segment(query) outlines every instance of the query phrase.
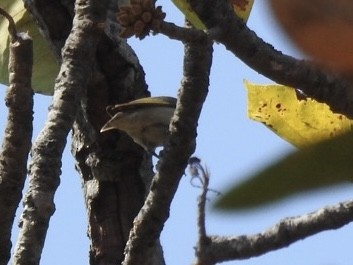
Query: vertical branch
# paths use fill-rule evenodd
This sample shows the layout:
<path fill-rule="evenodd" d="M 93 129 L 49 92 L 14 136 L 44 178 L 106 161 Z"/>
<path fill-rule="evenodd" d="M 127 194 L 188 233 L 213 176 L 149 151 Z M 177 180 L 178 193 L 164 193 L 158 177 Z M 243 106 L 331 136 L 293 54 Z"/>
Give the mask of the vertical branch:
<path fill-rule="evenodd" d="M 31 146 L 32 130 L 32 126 L 33 92 L 31 86 L 31 79 L 33 59 L 33 50 L 32 39 L 25 33 L 17 33 L 14 21 L 4 10 L 0 9 L 0 13 L 6 17 L 9 21 L 10 44 L 9 55 L 9 87 L 6 94 L 5 101 L 9 110 L 0 159 L 0 210 L 1 214 L 0 223 L 0 264 L 7 264 L 10 257 L 11 243 L 11 229 L 15 216 L 16 210 L 22 197 L 22 191 L 27 173 L 27 164 L 28 154 Z"/>
<path fill-rule="evenodd" d="M 87 105 L 82 107 L 78 114 L 73 127 L 73 140 L 72 151 L 77 161 L 76 166 L 82 178 L 82 184 L 88 219 L 88 228 L 87 233 L 91 243 L 89 257 L 90 265 L 101 264 L 121 264 L 124 256 L 124 248 L 134 219 L 143 204 L 145 196 L 145 189 L 140 170 L 141 166 L 144 162 L 142 150 L 136 148 L 136 145 L 126 146 L 126 142 L 132 141 L 126 137 L 121 137 L 116 131 L 109 135 L 101 134 L 94 128 L 100 128 L 103 124 L 97 124 L 98 118 L 103 116 L 95 106 L 101 105 L 103 100 L 108 98 L 104 82 L 96 82 L 92 81 L 88 88 Z M 149 170 L 150 180 L 152 175 L 150 163 Z M 104 95 L 98 96 L 103 91 Z M 95 96 L 89 94 L 95 92 Z M 120 89 L 125 88 L 120 85 Z"/>
<path fill-rule="evenodd" d="M 198 199 L 198 213 L 197 224 L 199 231 L 198 230 L 199 238 L 199 242 L 203 241 L 206 236 L 207 236 L 205 222 L 205 208 L 207 199 L 207 195 L 209 183 L 209 174 L 207 169 L 204 169 L 199 158 L 195 157 L 191 157 L 189 160 L 189 170 L 192 178 L 191 179 L 191 184 L 194 179 L 200 180 L 201 186 L 197 186 L 195 187 L 200 187 L 202 189 L 202 193 L 200 195 Z"/>
<path fill-rule="evenodd" d="M 93 70 L 96 47 L 103 31 L 96 25 L 105 21 L 107 1 L 93 0 L 76 0 L 75 15 L 72 30 L 65 44 L 62 54 L 63 63 L 56 82 L 52 105 L 50 109 L 48 119 L 32 148 L 32 160 L 29 173 L 30 185 L 24 199 L 24 209 L 20 222 L 20 232 L 14 255 L 14 264 L 38 264 L 44 244 L 50 218 L 55 211 L 54 196 L 60 181 L 59 177 L 61 172 L 61 159 L 63 150 L 66 144 L 66 138 L 76 116 L 80 100 L 84 93 Z"/>
<path fill-rule="evenodd" d="M 105 25 L 105 31 L 106 35 L 102 37 L 98 46 L 96 55 L 98 65 L 88 88 L 87 93 L 73 127 L 73 137 L 72 152 L 77 162 L 76 167 L 81 176 L 88 221 L 87 233 L 90 240 L 89 261 L 90 265 L 101 264 L 121 264 L 124 258 L 124 250 L 134 219 L 143 205 L 146 193 L 144 180 L 149 183 L 153 176 L 151 159 L 147 159 L 144 151 L 140 148 L 127 136 L 116 131 L 103 134 L 98 132 L 109 117 L 106 111 L 106 106 L 120 102 L 125 102 L 135 98 L 149 96 L 143 70 L 135 54 L 125 40 L 119 39 L 119 27 L 116 23 L 116 3 L 111 3 Z"/>
<path fill-rule="evenodd" d="M 189 158 L 189 167 L 192 178 L 191 180 L 196 179 L 200 181 L 201 185 L 202 192 L 198 199 L 198 216 L 197 220 L 198 232 L 198 243 L 196 249 L 196 253 L 197 259 L 194 265 L 202 265 L 213 264 L 209 259 L 207 251 L 208 247 L 211 242 L 210 238 L 207 235 L 206 228 L 205 213 L 205 209 L 207 200 L 207 196 L 210 176 L 208 171 L 206 167 L 204 168 L 201 164 L 200 158 L 194 157 Z"/>
<path fill-rule="evenodd" d="M 109 117 L 104 108 L 108 105 L 114 104 L 149 95 L 145 81 L 143 70 L 135 54 L 126 41 L 119 38 L 120 27 L 116 22 L 117 1 L 111 1 L 108 5 L 108 14 L 104 24 L 99 25 L 104 28 L 105 34 L 100 40 L 97 49 L 96 55 L 97 64 L 89 84 L 86 95 L 81 101 L 82 105 L 73 128 L 72 152 L 76 160 L 76 167 L 81 176 L 88 217 L 88 236 L 91 242 L 89 257 L 90 257 L 90 264 L 120 264 L 124 256 L 123 252 L 134 219 L 144 202 L 145 194 L 143 179 L 152 179 L 153 173 L 149 161 L 142 161 L 143 153 L 127 136 L 123 137 L 117 132 L 106 134 L 100 134 L 99 130 Z M 50 1 L 44 0 L 38 1 L 24 0 L 27 9 L 36 20 L 36 24 L 40 27 L 42 33 L 46 38 L 61 61 L 60 52 L 72 26 L 72 18 L 74 14 L 73 1 Z M 146 170 L 138 170 L 142 168 Z"/>
<path fill-rule="evenodd" d="M 171 136 L 163 151 L 159 165 L 159 171 L 155 176 L 145 203 L 134 222 L 134 226 L 130 233 L 130 237 L 125 250 L 126 255 L 123 264 L 152 264 L 153 262 L 149 256 L 163 228 L 165 222 L 169 216 L 170 205 L 178 186 L 179 181 L 183 174 L 189 158 L 195 149 L 195 142 L 197 123 L 202 107 L 208 91 L 210 67 L 212 60 L 212 44 L 209 39 L 205 38 L 196 42 L 190 42 L 185 44 L 184 70 L 184 76 L 179 94 L 176 110 L 170 126 Z"/>
<path fill-rule="evenodd" d="M 201 165 L 200 166 L 202 185 L 202 192 L 198 199 L 198 218 L 199 238 L 199 244 L 202 248 L 202 246 L 207 240 L 206 226 L 205 217 L 205 209 L 206 205 L 208 188 L 209 182 L 209 175 L 206 169 L 205 171 Z"/>

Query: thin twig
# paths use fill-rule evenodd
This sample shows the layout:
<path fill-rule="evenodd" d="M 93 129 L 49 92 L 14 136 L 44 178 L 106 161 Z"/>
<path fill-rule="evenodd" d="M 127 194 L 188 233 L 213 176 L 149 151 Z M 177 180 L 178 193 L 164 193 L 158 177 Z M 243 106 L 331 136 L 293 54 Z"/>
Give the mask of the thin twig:
<path fill-rule="evenodd" d="M 195 265 L 206 265 L 204 258 L 205 252 L 209 243 L 209 239 L 207 236 L 205 221 L 205 209 L 207 200 L 207 196 L 209 181 L 209 175 L 208 170 L 201 165 L 200 160 L 196 157 L 191 157 L 189 160 L 189 169 L 192 179 L 198 179 L 201 183 L 202 192 L 198 199 L 198 216 L 197 220 L 198 232 L 198 243 L 196 249 L 196 255 L 197 259 Z"/>
<path fill-rule="evenodd" d="M 0 157 L 0 210 L 1 214 L 0 223 L 0 264 L 7 264 L 10 257 L 11 243 L 11 230 L 14 221 L 16 210 L 22 197 L 22 191 L 27 173 L 27 161 L 29 152 L 31 147 L 33 111 L 33 92 L 31 86 L 31 80 L 33 60 L 33 46 L 32 39 L 25 33 L 17 34 L 13 18 L 0 8 L 0 13 L 6 17 L 9 21 L 10 42 L 9 47 L 9 87 L 6 94 L 5 99 L 6 104 L 9 110 Z"/>
<path fill-rule="evenodd" d="M 199 158 L 195 157 L 191 157 L 189 160 L 189 169 L 192 179 L 197 179 L 199 180 L 201 184 L 202 192 L 199 197 L 198 200 L 198 222 L 199 236 L 199 244 L 202 244 L 207 235 L 206 231 L 205 220 L 205 208 L 207 199 L 207 195 L 209 183 L 209 174 L 207 168 L 206 169 L 201 165 L 201 161 Z"/>

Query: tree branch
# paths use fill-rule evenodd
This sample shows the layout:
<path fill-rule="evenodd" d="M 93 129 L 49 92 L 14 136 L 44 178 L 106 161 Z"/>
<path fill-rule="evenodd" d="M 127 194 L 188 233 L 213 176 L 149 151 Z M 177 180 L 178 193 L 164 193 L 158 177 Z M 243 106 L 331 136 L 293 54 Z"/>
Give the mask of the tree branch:
<path fill-rule="evenodd" d="M 52 105 L 49 112 L 48 119 L 32 148 L 32 161 L 30 165 L 30 184 L 24 200 L 24 209 L 20 223 L 20 234 L 16 245 L 14 257 L 14 264 L 38 264 L 40 259 L 50 218 L 56 209 L 53 201 L 55 192 L 60 182 L 59 178 L 61 171 L 61 156 L 66 143 L 67 134 L 71 128 L 77 113 L 81 97 L 85 91 L 94 66 L 95 51 L 103 31 L 96 25 L 105 21 L 107 6 L 107 1 L 95 0 L 76 0 L 75 15 L 73 28 L 65 44 L 62 54 L 63 61 L 59 75 L 56 82 Z"/>
<path fill-rule="evenodd" d="M 343 114 L 350 118 L 353 118 L 353 90 L 351 84 L 332 74 L 325 72 L 311 63 L 304 61 L 295 59 L 276 50 L 270 45 L 265 42 L 252 31 L 238 18 L 234 14 L 230 7 L 228 1 L 224 0 L 215 1 L 211 0 L 200 1 L 196 0 L 187 0 L 207 27 L 212 38 L 221 43 L 236 56 L 254 70 L 279 83 L 300 89 L 308 96 L 320 102 L 325 102 L 331 107 L 332 111 Z"/>
<path fill-rule="evenodd" d="M 27 160 L 31 145 L 32 132 L 33 93 L 31 86 L 31 79 L 33 59 L 33 46 L 32 39 L 25 33 L 17 33 L 13 19 L 4 10 L 0 9 L 1 13 L 6 15 L 9 20 L 10 42 L 9 47 L 9 87 L 5 99 L 6 104 L 9 110 L 0 159 L 0 210 L 1 214 L 0 223 L 0 264 L 6 264 L 10 258 L 11 242 L 11 232 L 17 208 L 22 197 L 22 191 L 27 173 Z"/>
<path fill-rule="evenodd" d="M 117 131 L 101 134 L 99 131 L 108 118 L 105 106 L 121 102 L 125 102 L 135 98 L 149 96 L 143 70 L 135 54 L 126 41 L 119 38 L 119 26 L 116 22 L 116 13 L 117 7 L 113 2 L 109 7 L 107 20 L 105 22 L 105 34 L 101 39 L 97 49 L 97 67 L 87 91 L 87 98 L 82 100 L 82 105 L 73 128 L 73 139 L 72 152 L 77 162 L 77 169 L 81 175 L 88 220 L 88 236 L 91 242 L 89 254 L 90 264 L 121 264 L 124 258 L 124 249 L 135 218 L 142 206 L 148 189 L 144 184 L 150 185 L 153 175 L 151 158 L 127 136 Z M 163 260 L 163 254 L 157 243 L 155 255 L 157 260 Z"/>
<path fill-rule="evenodd" d="M 181 27 L 178 26 L 172 23 L 164 21 L 162 21 L 159 31 L 155 33 L 160 33 L 165 35 L 172 39 L 178 40 L 184 42 L 193 42 L 204 39 L 204 38 L 208 38 L 208 35 L 206 34 L 202 31 L 195 28 Z"/>
<path fill-rule="evenodd" d="M 107 120 L 106 106 L 131 100 L 137 98 L 149 96 L 143 70 L 134 52 L 124 39 L 119 38 L 120 26 L 116 22 L 117 2 L 112 0 L 109 5 L 107 19 L 104 24 L 99 25 L 104 28 L 105 33 L 98 44 L 96 55 L 97 64 L 88 87 L 86 97 L 82 98 L 82 105 L 73 128 L 72 152 L 76 160 L 77 169 L 82 177 L 83 188 L 88 218 L 88 236 L 91 242 L 89 257 L 90 264 L 113 263 L 118 265 L 122 262 L 125 246 L 133 220 L 142 206 L 145 196 L 144 181 L 150 183 L 153 176 L 152 168 L 150 159 L 143 159 L 145 152 L 136 146 L 130 138 L 118 132 L 113 132 L 106 134 L 100 134 L 99 130 Z M 55 2 L 48 0 L 26 1 L 27 6 L 49 42 L 61 62 L 60 51 L 71 29 L 74 6 L 71 1 L 59 1 Z M 156 247 L 160 251 L 160 245 Z"/>
<path fill-rule="evenodd" d="M 184 76 L 179 94 L 176 110 L 170 126 L 171 135 L 169 140 L 161 154 L 161 158 L 158 165 L 159 172 L 155 176 L 152 183 L 150 191 L 143 207 L 135 219 L 125 251 L 126 255 L 123 264 L 152 264 L 149 254 L 156 241 L 159 237 L 165 222 L 169 216 L 170 205 L 178 186 L 179 181 L 183 174 L 189 158 L 195 149 L 195 142 L 197 122 L 201 111 L 202 106 L 208 91 L 210 69 L 212 58 L 212 46 L 210 40 L 206 40 L 202 42 L 186 43 L 185 46 L 184 69 Z"/>
<path fill-rule="evenodd" d="M 250 236 L 246 235 L 228 238 L 230 237 L 209 236 L 210 242 L 207 248 L 207 254 L 210 264 L 238 259 L 245 259 L 258 256 L 281 248 L 286 247 L 295 242 L 323 231 L 337 229 L 353 221 L 353 201 L 347 201 L 333 206 L 329 206 L 318 210 L 312 213 L 297 217 L 287 218 L 262 233 L 257 234 Z"/>

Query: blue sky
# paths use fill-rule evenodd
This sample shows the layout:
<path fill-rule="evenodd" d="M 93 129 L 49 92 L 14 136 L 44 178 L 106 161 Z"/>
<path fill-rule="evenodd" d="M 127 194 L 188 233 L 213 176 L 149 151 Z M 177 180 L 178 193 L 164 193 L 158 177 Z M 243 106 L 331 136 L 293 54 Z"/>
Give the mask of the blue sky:
<path fill-rule="evenodd" d="M 243 83 L 244 78 L 252 82 L 267 83 L 272 82 L 250 69 L 220 44 L 215 44 L 213 64 L 211 74 L 209 93 L 199 122 L 196 155 L 206 164 L 211 173 L 211 188 L 221 191 L 293 150 L 291 146 L 260 124 L 248 119 L 246 113 L 246 93 Z M 89 243 L 86 235 L 87 225 L 80 180 L 74 168 L 74 161 L 70 153 L 70 144 L 64 154 L 61 183 L 56 195 L 56 211 L 51 220 L 41 264 L 88 264 L 88 253 Z M 326 205 L 351 198 L 353 187 L 349 186 L 302 195 L 256 211 L 235 213 L 221 213 L 208 208 L 207 213 L 207 230 L 209 234 L 232 235 L 260 232 L 286 217 L 300 215 L 317 209 Z M 271 265 L 275 264 L 298 265 L 314 264 L 321 265 L 349 265 L 353 259 L 353 254 L 350 247 L 353 236 L 352 224 L 337 231 L 325 232 L 294 244 L 285 249 L 247 260 L 229 262 L 228 264 L 255 265 L 253 264 Z M 162 95 L 176 96 L 182 76 L 183 46 L 178 42 L 158 35 L 149 37 L 142 41 L 135 39 L 128 40 L 135 50 L 146 73 L 146 79 L 153 96 Z M 168 265 L 189 264 L 194 260 L 194 248 L 196 244 L 196 201 L 200 190 L 191 186 L 188 175 L 182 179 L 171 210 L 169 219 L 162 234 L 162 240 L 166 261 Z M 257 0 L 247 25 L 266 41 L 285 53 L 299 57 L 303 57 L 286 39 L 271 16 L 266 1 Z M 34 114 L 34 140 L 45 121 L 51 97 L 36 95 Z M 183 18 L 180 12 L 168 1 L 158 1 L 167 13 L 166 20 L 182 25 Z M 2 101 L 0 107 L 0 123 L 4 128 L 7 111 Z M 0 92 L 3 98 L 5 90 L 1 88 Z M 17 228 L 15 228 L 13 238 L 17 236 Z M 209 194 L 211 201 L 216 196 Z M 20 208 L 16 217 L 22 212 Z"/>

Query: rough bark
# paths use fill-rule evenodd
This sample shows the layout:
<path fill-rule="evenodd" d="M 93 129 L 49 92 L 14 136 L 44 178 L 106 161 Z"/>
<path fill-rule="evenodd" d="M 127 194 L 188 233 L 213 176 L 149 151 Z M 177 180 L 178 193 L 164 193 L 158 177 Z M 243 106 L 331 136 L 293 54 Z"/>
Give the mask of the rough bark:
<path fill-rule="evenodd" d="M 16 244 L 13 264 L 39 264 L 41 253 L 43 248 L 50 219 L 55 210 L 54 199 L 55 193 L 60 181 L 62 153 L 66 144 L 66 139 L 78 112 L 80 101 L 84 94 L 92 73 L 95 62 L 94 57 L 99 40 L 103 31 L 96 25 L 105 20 L 107 8 L 107 1 L 83 0 L 77 0 L 75 7 L 75 16 L 72 30 L 66 42 L 62 54 L 62 62 L 61 69 L 56 82 L 52 105 L 49 112 L 48 119 L 33 146 L 31 154 L 32 158 L 29 168 L 29 187 L 24 199 L 24 210 L 21 216 L 19 237 Z"/>
<path fill-rule="evenodd" d="M 208 92 L 210 68 L 212 63 L 212 44 L 207 37 L 196 42 L 185 42 L 184 75 L 178 97 L 177 108 L 171 122 L 170 129 L 171 135 L 162 152 L 161 157 L 157 166 L 158 172 L 154 178 L 150 190 L 143 207 L 134 221 L 134 226 L 130 233 L 129 240 L 126 247 L 126 255 L 123 264 L 156 264 L 151 254 L 156 242 L 159 238 L 165 222 L 168 219 L 170 206 L 180 180 L 185 171 L 189 158 L 196 148 L 197 123 L 203 104 Z"/>
<path fill-rule="evenodd" d="M 276 82 L 302 90 L 306 95 L 320 102 L 324 102 L 329 105 L 332 111 L 343 114 L 350 118 L 353 118 L 353 94 L 352 84 L 349 79 L 345 80 L 339 75 L 327 72 L 310 62 L 302 60 L 298 60 L 292 57 L 283 54 L 257 36 L 255 32 L 251 30 L 239 19 L 235 16 L 229 4 L 229 1 L 223 0 L 216 1 L 210 0 L 201 1 L 195 0 L 187 0 L 207 27 L 209 35 L 216 41 L 221 43 L 237 57 L 253 69 L 263 75 Z"/>
<path fill-rule="evenodd" d="M 33 58 L 33 46 L 31 38 L 26 33 L 17 33 L 13 23 L 13 29 L 11 33 L 9 68 L 9 85 L 5 99 L 6 104 L 9 110 L 0 159 L 0 210 L 1 214 L 0 223 L 0 264 L 7 264 L 10 257 L 11 244 L 11 230 L 14 221 L 16 210 L 22 197 L 22 191 L 27 174 L 27 160 L 31 145 L 33 112 L 33 92 L 31 86 L 31 81 Z"/>
<path fill-rule="evenodd" d="M 353 201 L 347 201 L 332 206 L 328 206 L 311 213 L 296 217 L 288 217 L 261 233 L 250 235 L 230 236 L 226 237 L 222 236 L 210 236 L 203 252 L 205 264 L 214 264 L 225 261 L 246 259 L 262 255 L 271 251 L 277 250 L 281 248 L 287 247 L 292 244 L 323 231 L 338 229 L 351 222 L 353 218 Z"/>
<path fill-rule="evenodd" d="M 111 132 L 101 135 L 98 130 L 108 119 L 105 109 L 107 105 L 114 104 L 149 95 L 144 78 L 144 73 L 133 50 L 127 45 L 126 41 L 118 37 L 119 27 L 116 22 L 115 15 L 118 7 L 115 1 L 110 1 L 108 8 L 108 17 L 104 24 L 99 25 L 105 29 L 105 35 L 100 39 L 95 56 L 95 66 L 86 95 L 80 99 L 80 107 L 73 130 L 73 139 L 72 152 L 77 161 L 77 168 L 81 175 L 87 209 L 89 225 L 88 232 L 91 240 L 90 259 L 90 264 L 105 264 L 121 262 L 128 233 L 132 225 L 133 219 L 143 204 L 146 188 L 151 180 L 152 174 L 152 167 L 150 157 L 146 157 L 144 151 L 133 143 L 130 138 L 117 132 Z M 74 12 L 73 7 L 73 1 L 59 1 L 55 3 L 47 0 L 38 0 L 36 1 L 26 1 L 27 5 L 60 62 L 61 60 L 60 51 L 70 31 Z M 159 254 L 159 250 L 160 246 L 156 246 Z M 61 27 L 56 26 L 61 23 Z"/>

